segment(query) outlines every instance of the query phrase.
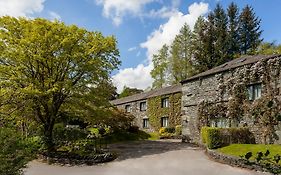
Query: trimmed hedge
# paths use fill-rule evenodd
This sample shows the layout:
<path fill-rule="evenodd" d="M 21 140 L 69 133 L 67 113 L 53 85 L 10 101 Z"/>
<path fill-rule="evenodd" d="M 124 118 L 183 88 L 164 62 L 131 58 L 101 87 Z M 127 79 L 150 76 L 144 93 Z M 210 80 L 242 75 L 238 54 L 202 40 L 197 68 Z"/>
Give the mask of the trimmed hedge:
<path fill-rule="evenodd" d="M 202 141 L 208 148 L 213 149 L 218 148 L 232 144 L 236 143 L 241 144 L 248 144 L 255 143 L 255 140 L 253 135 L 249 130 L 249 129 L 244 127 L 240 128 L 224 128 L 206 127 L 202 127 L 201 130 L 201 135 Z"/>

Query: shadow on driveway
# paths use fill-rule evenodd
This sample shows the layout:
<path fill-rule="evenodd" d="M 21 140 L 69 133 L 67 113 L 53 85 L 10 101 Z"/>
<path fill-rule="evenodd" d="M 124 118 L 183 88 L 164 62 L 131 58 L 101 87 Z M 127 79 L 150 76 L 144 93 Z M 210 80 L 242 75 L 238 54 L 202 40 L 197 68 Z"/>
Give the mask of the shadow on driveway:
<path fill-rule="evenodd" d="M 160 140 L 156 141 L 145 140 L 141 141 L 135 141 L 131 142 L 121 143 L 112 144 L 108 146 L 109 150 L 117 153 L 118 157 L 115 161 L 119 161 L 134 158 L 139 158 L 145 156 L 164 153 L 167 152 L 176 150 L 189 149 L 199 150 L 201 149 L 197 146 L 192 144 L 186 143 L 182 143 L 181 140 Z"/>

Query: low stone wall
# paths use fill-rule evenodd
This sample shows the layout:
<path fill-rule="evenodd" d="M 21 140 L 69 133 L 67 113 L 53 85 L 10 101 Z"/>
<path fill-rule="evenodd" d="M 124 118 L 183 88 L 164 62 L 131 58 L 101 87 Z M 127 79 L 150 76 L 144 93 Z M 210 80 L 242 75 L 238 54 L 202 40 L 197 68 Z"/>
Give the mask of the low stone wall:
<path fill-rule="evenodd" d="M 267 170 L 255 164 L 249 165 L 249 164 L 246 160 L 232 156 L 221 154 L 223 153 L 219 153 L 216 151 L 208 149 L 206 149 L 206 153 L 209 158 L 213 159 L 218 162 L 231 165 L 232 166 L 237 167 L 244 168 L 257 171 L 267 171 Z"/>
<path fill-rule="evenodd" d="M 80 156 L 76 155 L 60 154 L 52 153 L 47 155 L 46 153 L 44 154 L 40 154 L 38 157 L 39 160 L 43 162 L 45 162 L 49 164 L 66 165 L 74 166 L 75 165 L 92 165 L 100 163 L 108 162 L 113 160 L 116 159 L 117 156 L 114 154 L 109 152 L 107 153 L 99 154 L 91 156 Z"/>

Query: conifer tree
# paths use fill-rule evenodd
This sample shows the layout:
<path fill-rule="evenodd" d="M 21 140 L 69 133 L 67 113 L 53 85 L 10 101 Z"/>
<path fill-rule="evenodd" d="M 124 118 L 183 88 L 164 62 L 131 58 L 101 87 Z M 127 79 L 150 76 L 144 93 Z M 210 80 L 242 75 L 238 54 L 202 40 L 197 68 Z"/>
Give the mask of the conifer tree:
<path fill-rule="evenodd" d="M 233 2 L 228 6 L 227 12 L 228 20 L 228 35 L 227 39 L 228 41 L 228 55 L 232 58 L 236 56 L 240 53 L 240 48 L 241 48 L 238 41 L 239 41 L 239 30 L 238 32 L 239 26 L 239 10 L 237 5 Z"/>
<path fill-rule="evenodd" d="M 262 41 L 261 36 L 262 30 L 260 30 L 260 26 L 261 20 L 257 17 L 256 16 L 254 11 L 253 8 L 248 5 L 242 10 L 242 11 L 239 17 L 239 31 L 241 48 L 241 54 L 254 54 L 257 49 L 257 48 Z"/>

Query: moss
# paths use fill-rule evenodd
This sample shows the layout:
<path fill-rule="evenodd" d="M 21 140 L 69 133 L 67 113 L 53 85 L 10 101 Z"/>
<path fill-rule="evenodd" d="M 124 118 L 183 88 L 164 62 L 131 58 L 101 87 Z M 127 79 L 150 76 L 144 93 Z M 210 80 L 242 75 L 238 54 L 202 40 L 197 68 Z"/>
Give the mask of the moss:
<path fill-rule="evenodd" d="M 178 93 L 174 94 L 155 97 L 148 99 L 148 107 L 149 105 L 148 111 L 148 115 L 150 120 L 150 124 L 156 131 L 160 129 L 161 127 L 161 117 L 167 116 L 169 119 L 169 127 L 174 127 L 181 124 L 181 120 L 180 116 L 181 112 L 181 93 Z M 161 105 L 161 99 L 168 97 L 169 99 L 169 107 L 167 108 L 162 108 Z"/>

